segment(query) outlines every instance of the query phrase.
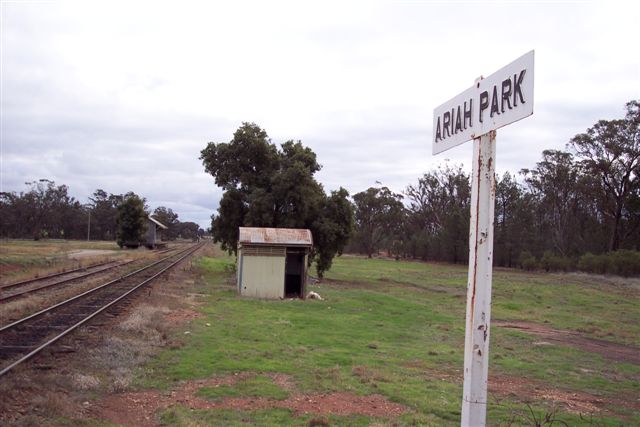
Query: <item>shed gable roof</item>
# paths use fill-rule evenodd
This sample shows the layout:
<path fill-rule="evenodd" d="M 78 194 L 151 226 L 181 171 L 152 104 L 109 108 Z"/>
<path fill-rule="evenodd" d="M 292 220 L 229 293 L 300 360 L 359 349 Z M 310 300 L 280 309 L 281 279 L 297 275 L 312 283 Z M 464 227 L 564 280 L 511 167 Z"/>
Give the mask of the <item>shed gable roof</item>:
<path fill-rule="evenodd" d="M 152 222 L 158 226 L 163 229 L 168 229 L 168 227 L 161 223 L 157 220 L 151 216 L 148 216 L 148 219 Z"/>
<path fill-rule="evenodd" d="M 313 243 L 311 231 L 307 229 L 270 228 L 254 227 L 239 227 L 239 244 L 246 244 L 267 245 L 278 246 L 300 246 L 311 247 Z"/>

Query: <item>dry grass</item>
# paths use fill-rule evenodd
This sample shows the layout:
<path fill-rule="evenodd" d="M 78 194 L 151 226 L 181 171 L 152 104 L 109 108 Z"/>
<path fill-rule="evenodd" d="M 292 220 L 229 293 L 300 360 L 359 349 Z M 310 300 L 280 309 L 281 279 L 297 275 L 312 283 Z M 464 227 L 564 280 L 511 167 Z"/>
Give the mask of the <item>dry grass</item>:
<path fill-rule="evenodd" d="M 0 425 L 25 426 L 32 426 L 53 425 L 52 420 L 63 417 L 73 417 L 77 410 L 79 401 L 83 400 L 85 395 L 72 392 L 74 389 L 71 377 L 61 376 L 47 370 L 41 371 L 22 368 L 21 370 L 5 377 L 0 382 L 0 393 L 3 397 L 0 401 Z M 23 415 L 17 418 L 4 416 L 11 413 Z M 36 394 L 30 395 L 34 390 L 38 390 Z"/>
<path fill-rule="evenodd" d="M 84 375 L 80 373 L 73 373 L 72 378 L 73 384 L 76 389 L 84 391 L 97 389 L 101 383 L 100 379 L 94 376 L 90 375 Z"/>
<path fill-rule="evenodd" d="M 168 307 L 160 306 L 154 306 L 146 304 L 137 305 L 135 312 L 128 314 L 130 315 L 117 326 L 122 330 L 136 334 L 145 334 L 151 332 L 155 334 L 159 332 L 158 327 L 162 322 L 163 318 L 171 311 Z"/>
<path fill-rule="evenodd" d="M 120 392 L 128 389 L 135 373 L 135 369 L 153 355 L 157 350 L 165 345 L 168 327 L 163 320 L 165 314 L 169 312 L 169 308 L 162 306 L 157 307 L 142 303 L 114 328 L 113 333 L 105 337 L 102 345 L 89 350 L 86 367 L 91 372 L 99 372 L 103 378 L 102 385 L 108 392 Z"/>
<path fill-rule="evenodd" d="M 151 257 L 154 253 L 143 248 L 138 250 L 122 250 L 112 241 L 75 241 L 53 240 L 32 241 L 24 240 L 2 240 L 0 244 L 0 284 L 15 282 L 35 277 L 40 277 L 102 262 L 121 259 L 125 257 L 136 259 Z"/>

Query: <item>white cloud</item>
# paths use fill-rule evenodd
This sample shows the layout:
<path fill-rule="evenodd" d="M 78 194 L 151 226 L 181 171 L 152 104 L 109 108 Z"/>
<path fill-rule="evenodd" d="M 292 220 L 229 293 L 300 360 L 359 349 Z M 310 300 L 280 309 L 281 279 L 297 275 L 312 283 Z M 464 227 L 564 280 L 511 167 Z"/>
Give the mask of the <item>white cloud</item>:
<path fill-rule="evenodd" d="M 197 158 L 208 141 L 227 142 L 242 121 L 254 121 L 267 130 L 275 143 L 298 138 L 315 151 L 323 168 L 318 177 L 328 191 L 343 186 L 355 193 L 379 181 L 399 192 L 445 159 L 469 165 L 472 144 L 466 144 L 434 158 L 430 154 L 431 118 L 433 108 L 470 86 L 479 74 L 489 74 L 531 49 L 536 49 L 536 103 L 534 116 L 498 131 L 498 172 L 534 166 L 544 148 L 563 149 L 570 138 L 601 119 L 622 117 L 624 102 L 640 96 L 640 70 L 636 31 L 640 25 L 637 2 L 280 2 L 1 2 L 2 159 L 0 177 L 1 191 L 21 191 L 24 181 L 45 177 L 68 185 L 75 196 L 83 200 L 98 187 L 117 194 L 131 190 L 147 197 L 151 206 L 171 206 L 184 221 L 194 220 L 206 226 L 221 194 Z"/>

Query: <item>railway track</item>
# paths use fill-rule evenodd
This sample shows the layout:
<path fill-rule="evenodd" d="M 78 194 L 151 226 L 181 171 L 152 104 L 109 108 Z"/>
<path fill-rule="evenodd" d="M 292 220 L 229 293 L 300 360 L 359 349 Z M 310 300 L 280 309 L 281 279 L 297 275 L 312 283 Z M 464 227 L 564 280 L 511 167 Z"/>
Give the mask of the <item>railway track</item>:
<path fill-rule="evenodd" d="M 168 256 L 121 277 L 98 286 L 90 290 L 0 328 L 0 377 L 4 375 L 20 364 L 26 361 L 106 310 L 112 307 L 186 258 L 205 244 L 201 243 L 190 247 L 183 251 Z"/>
<path fill-rule="evenodd" d="M 31 279 L 6 285 L 0 287 L 0 303 L 15 299 L 46 289 L 59 286 L 110 270 L 127 265 L 134 261 L 117 262 L 119 261 L 111 261 L 89 266 L 38 278 Z"/>
<path fill-rule="evenodd" d="M 0 289 L 4 289 L 9 288 L 26 285 L 30 283 L 37 282 L 50 279 L 61 276 L 71 274 L 76 272 L 83 271 L 90 268 L 97 267 L 107 264 L 111 263 L 113 261 L 106 261 L 100 263 L 89 265 L 91 266 L 80 267 L 73 269 L 33 278 L 19 281 L 12 283 L 0 285 Z"/>

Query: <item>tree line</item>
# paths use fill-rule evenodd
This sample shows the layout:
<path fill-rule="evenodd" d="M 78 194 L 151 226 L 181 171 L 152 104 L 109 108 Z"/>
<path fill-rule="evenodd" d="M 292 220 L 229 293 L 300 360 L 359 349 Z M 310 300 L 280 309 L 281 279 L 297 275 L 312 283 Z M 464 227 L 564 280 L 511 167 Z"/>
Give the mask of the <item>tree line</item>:
<path fill-rule="evenodd" d="M 320 277 L 331 265 L 331 259 L 344 251 L 362 253 L 372 256 L 382 250 L 391 256 L 466 264 L 468 260 L 469 207 L 471 194 L 470 178 L 461 165 L 444 164 L 426 173 L 401 193 L 396 193 L 383 186 L 369 188 L 350 197 L 344 188 L 327 194 L 313 176 L 321 167 L 314 152 L 299 141 L 287 141 L 278 148 L 269 138 L 266 132 L 254 123 L 243 123 L 228 143 L 208 143 L 200 157 L 206 170 L 224 191 L 218 212 L 212 216 L 212 232 L 214 239 L 231 252 L 236 251 L 239 226 L 310 228 L 314 238 L 314 256 Z M 640 126 L 640 102 L 635 100 L 626 104 L 626 117 L 615 120 L 601 120 L 569 141 L 565 150 L 545 150 L 533 168 L 521 170 L 518 174 L 506 173 L 496 180 L 494 263 L 498 266 L 553 269 L 579 268 L 596 272 L 621 272 L 628 264 L 640 271 Z"/>
<path fill-rule="evenodd" d="M 553 269 L 582 268 L 589 270 L 607 270 L 604 266 L 592 267 L 593 263 L 605 263 L 612 255 L 595 255 L 616 253 L 617 263 L 633 262 L 640 263 L 637 254 L 628 254 L 623 251 L 638 251 L 640 244 L 640 102 L 627 102 L 625 118 L 617 120 L 600 120 L 585 132 L 572 138 L 567 145 L 567 150 L 545 150 L 534 167 L 521 170 L 516 176 L 508 172 L 496 179 L 494 254 L 494 263 L 498 266 Z M 382 249 L 392 256 L 416 258 L 466 264 L 468 257 L 468 243 L 470 190 L 470 177 L 461 166 L 446 164 L 425 174 L 401 194 L 394 193 L 385 187 L 368 189 L 353 196 L 355 212 L 355 232 L 346 250 L 371 255 Z"/>
<path fill-rule="evenodd" d="M 0 238 L 25 238 L 37 240 L 47 238 L 105 240 L 115 240 L 122 244 L 131 239 L 128 227 L 132 224 L 137 223 L 135 235 L 140 236 L 144 230 L 146 218 L 149 214 L 168 227 L 163 235 L 166 240 L 173 240 L 177 238 L 194 239 L 206 234 L 195 222 L 182 222 L 178 220 L 178 214 L 163 206 L 156 208 L 152 213 L 146 203 L 146 199 L 132 192 L 121 194 L 111 194 L 101 189 L 95 190 L 86 203 L 82 203 L 69 194 L 69 188 L 65 185 L 57 185 L 53 180 L 41 179 L 36 181 L 26 182 L 27 191 L 19 192 L 0 192 Z"/>

